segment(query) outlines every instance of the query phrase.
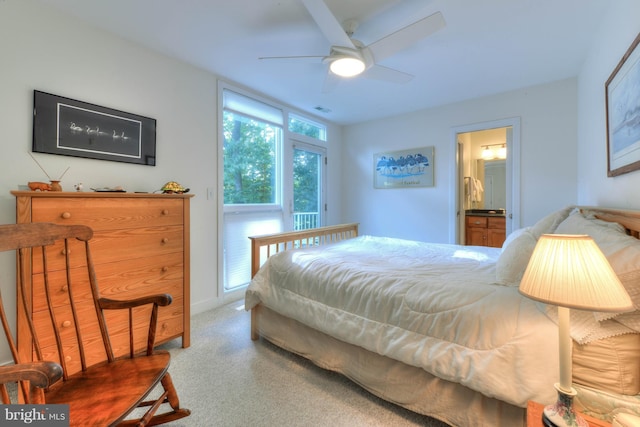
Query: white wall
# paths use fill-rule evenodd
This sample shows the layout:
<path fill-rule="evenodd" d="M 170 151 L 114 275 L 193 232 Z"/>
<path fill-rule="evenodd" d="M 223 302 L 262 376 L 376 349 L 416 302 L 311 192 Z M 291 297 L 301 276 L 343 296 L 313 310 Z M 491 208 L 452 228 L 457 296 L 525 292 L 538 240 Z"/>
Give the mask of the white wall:
<path fill-rule="evenodd" d="M 640 3 L 636 0 L 617 0 L 611 3 L 611 7 L 603 25 L 598 32 L 597 41 L 592 47 L 588 58 L 578 79 L 578 136 L 579 140 L 577 156 L 578 162 L 578 200 L 580 204 L 608 206 L 629 209 L 640 209 L 640 197 L 638 191 L 640 187 L 640 171 L 634 171 L 617 177 L 607 178 L 605 91 L 605 83 L 633 41 L 640 31 Z"/>
<path fill-rule="evenodd" d="M 73 191 L 73 184 L 82 182 L 85 188 L 122 185 L 128 191 L 157 191 L 166 181 L 175 180 L 190 188 L 195 197 L 191 198 L 191 305 L 194 314 L 225 302 L 219 292 L 217 261 L 218 257 L 217 200 L 207 200 L 207 187 L 218 188 L 217 76 L 205 71 L 158 54 L 114 36 L 87 26 L 81 22 L 34 2 L 13 0 L 0 2 L 0 121 L 2 153 L 0 157 L 0 223 L 15 223 L 15 199 L 9 192 L 30 181 L 46 181 L 47 177 L 29 156 L 31 150 L 33 94 L 34 89 L 150 117 L 157 120 L 157 163 L 155 167 L 35 153 L 34 155 L 51 176 L 58 176 L 70 167 L 62 182 L 64 190 Z M 12 321 L 15 317 L 15 267 L 13 254 L 1 254 L 0 259 L 0 288 Z M 333 158 L 328 167 L 330 191 L 328 221 L 334 224 L 339 222 L 340 183 L 339 179 L 341 163 L 338 155 L 332 156 L 334 148 L 330 144 L 327 155 Z M 328 131 L 334 145 L 340 145 L 341 128 L 330 125 Z"/>
<path fill-rule="evenodd" d="M 29 156 L 32 137 L 33 89 L 39 90 L 154 118 L 157 122 L 157 163 L 156 167 L 33 153 L 50 176 L 58 176 L 70 167 L 62 180 L 63 190 L 73 191 L 73 183 L 82 182 L 85 188 L 122 185 L 128 191 L 157 191 L 166 181 L 175 180 L 190 188 L 196 196 L 191 199 L 192 257 L 192 301 L 196 310 L 199 303 L 214 306 L 216 296 L 216 276 L 210 267 L 217 256 L 215 240 L 216 202 L 206 198 L 206 187 L 217 186 L 214 166 L 216 157 L 216 78 L 212 75 L 141 48 L 102 32 L 90 29 L 81 23 L 31 2 L 10 1 L 0 4 L 0 50 L 3 63 L 0 81 L 0 114 L 3 152 L 0 158 L 0 223 L 15 223 L 15 200 L 9 192 L 30 181 L 47 181 L 47 177 Z M 2 280 L 3 297 L 10 302 L 14 294 L 15 282 Z M 7 264 L 3 263 L 0 269 L 7 272 Z"/>
<path fill-rule="evenodd" d="M 450 196 L 455 189 L 451 171 L 455 166 L 455 154 L 451 149 L 451 128 L 512 117 L 521 117 L 521 226 L 530 225 L 546 214 L 576 202 L 577 162 L 575 156 L 577 145 L 577 91 L 576 78 L 560 81 L 390 118 L 345 127 L 343 135 L 343 182 L 348 183 L 343 190 L 343 220 L 348 221 L 360 221 L 362 233 L 414 239 L 435 242 L 449 242 L 449 222 L 455 220 L 455 212 L 450 210 Z M 372 182 L 372 157 L 375 152 L 435 145 L 435 186 L 431 188 L 391 189 L 374 189 Z"/>

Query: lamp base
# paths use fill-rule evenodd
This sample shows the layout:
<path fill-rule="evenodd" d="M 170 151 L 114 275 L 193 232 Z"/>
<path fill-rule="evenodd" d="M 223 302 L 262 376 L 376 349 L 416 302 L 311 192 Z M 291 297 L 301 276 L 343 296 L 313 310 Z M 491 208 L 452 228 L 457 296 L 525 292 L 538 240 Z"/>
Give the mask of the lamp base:
<path fill-rule="evenodd" d="M 558 393 L 558 399 L 555 404 L 546 406 L 543 412 L 543 425 L 549 427 L 589 427 L 588 423 L 578 414 L 573 410 L 573 398 L 577 393 L 573 386 L 569 392 L 563 391 L 556 382 L 555 387 Z"/>

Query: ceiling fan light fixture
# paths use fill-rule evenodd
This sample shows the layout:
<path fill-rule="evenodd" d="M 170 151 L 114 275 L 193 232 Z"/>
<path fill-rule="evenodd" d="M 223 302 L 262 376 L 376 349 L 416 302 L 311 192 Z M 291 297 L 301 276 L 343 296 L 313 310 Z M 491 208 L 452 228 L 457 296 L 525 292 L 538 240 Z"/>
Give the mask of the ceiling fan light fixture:
<path fill-rule="evenodd" d="M 365 69 L 365 64 L 363 60 L 349 56 L 343 56 L 332 61 L 330 65 L 330 70 L 335 74 L 342 77 L 352 77 L 361 74 Z"/>

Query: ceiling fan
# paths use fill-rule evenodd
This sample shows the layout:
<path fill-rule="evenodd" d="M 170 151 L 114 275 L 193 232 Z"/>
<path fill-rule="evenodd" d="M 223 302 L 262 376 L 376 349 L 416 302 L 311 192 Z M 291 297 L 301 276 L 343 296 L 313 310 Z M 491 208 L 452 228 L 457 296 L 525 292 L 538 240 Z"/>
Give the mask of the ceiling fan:
<path fill-rule="evenodd" d="M 358 40 L 352 37 L 358 27 L 358 22 L 354 20 L 348 20 L 341 25 L 323 0 L 301 0 L 324 35 L 331 44 L 329 55 L 325 56 L 297 56 L 261 57 L 260 60 L 298 60 L 315 61 L 329 65 L 323 91 L 328 93 L 338 81 L 339 77 L 351 77 L 362 74 L 364 77 L 398 83 L 405 83 L 411 80 L 414 76 L 407 73 L 380 65 L 378 63 L 398 52 L 403 50 L 443 28 L 445 24 L 442 14 L 438 12 L 414 22 L 366 46 Z"/>

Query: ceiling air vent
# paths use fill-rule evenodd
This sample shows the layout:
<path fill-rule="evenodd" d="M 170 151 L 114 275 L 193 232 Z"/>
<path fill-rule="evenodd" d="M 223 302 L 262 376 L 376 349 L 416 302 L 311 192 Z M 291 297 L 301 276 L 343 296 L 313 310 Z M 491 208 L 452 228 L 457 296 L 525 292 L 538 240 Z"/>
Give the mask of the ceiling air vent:
<path fill-rule="evenodd" d="M 331 110 L 327 108 L 321 106 L 317 106 L 313 108 L 320 112 L 327 114 L 331 112 Z"/>

